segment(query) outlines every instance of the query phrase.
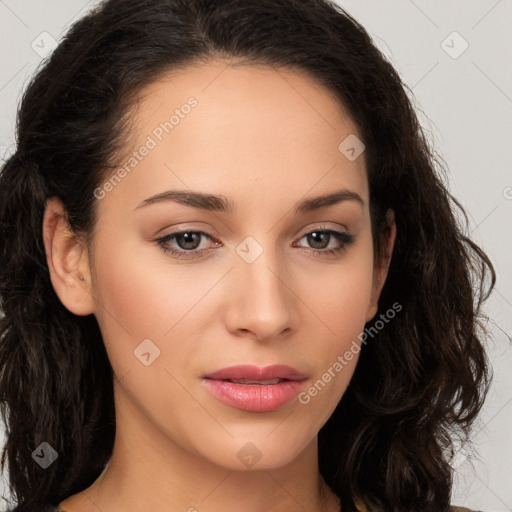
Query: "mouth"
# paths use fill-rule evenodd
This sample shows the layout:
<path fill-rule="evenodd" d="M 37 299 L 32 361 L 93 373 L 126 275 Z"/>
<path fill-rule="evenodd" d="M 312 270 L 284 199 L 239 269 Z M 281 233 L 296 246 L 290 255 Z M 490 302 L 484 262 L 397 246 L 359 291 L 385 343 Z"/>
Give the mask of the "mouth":
<path fill-rule="evenodd" d="M 217 380 L 240 381 L 245 381 L 257 384 L 275 384 L 280 382 L 274 382 L 278 379 L 282 381 L 284 380 L 297 381 L 306 379 L 306 375 L 290 366 L 282 364 L 278 364 L 262 367 L 250 364 L 246 364 L 223 368 L 205 375 L 202 377 Z"/>
<path fill-rule="evenodd" d="M 274 385 L 288 380 L 289 379 L 276 378 L 275 379 L 263 380 L 259 380 L 237 379 L 238 380 L 230 379 L 214 379 L 217 380 L 221 380 L 238 384 L 251 385 Z"/>
<path fill-rule="evenodd" d="M 202 381 L 206 388 L 220 401 L 235 408 L 252 412 L 270 412 L 281 408 L 293 401 L 301 390 L 306 379 L 306 375 L 287 365 L 274 365 L 261 368 L 253 365 L 241 365 L 233 367 L 226 368 L 204 375 Z"/>

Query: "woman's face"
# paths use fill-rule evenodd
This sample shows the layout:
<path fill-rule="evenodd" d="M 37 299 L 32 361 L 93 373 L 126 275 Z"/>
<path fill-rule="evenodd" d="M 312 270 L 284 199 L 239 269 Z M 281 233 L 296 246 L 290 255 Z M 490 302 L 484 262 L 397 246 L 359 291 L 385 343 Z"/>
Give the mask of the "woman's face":
<path fill-rule="evenodd" d="M 166 76 L 145 89 L 137 108 L 132 112 L 133 128 L 129 150 L 121 161 L 127 165 L 96 190 L 98 222 L 90 252 L 92 310 L 98 321 L 115 375 L 118 429 L 130 429 L 165 452 L 172 445 L 230 469 L 279 467 L 293 460 L 312 443 L 340 400 L 353 373 L 358 357 L 359 335 L 374 314 L 383 275 L 375 274 L 364 147 L 356 126 L 334 97 L 306 75 L 263 67 L 232 67 L 217 61 Z M 273 374 L 225 373 L 216 380 L 204 376 L 238 365 L 286 365 L 296 370 L 296 375 L 279 369 Z M 250 379 L 250 384 L 227 383 L 223 379 Z M 257 384 L 272 377 L 296 379 Z M 337 193 L 333 200 L 312 200 Z M 350 361 L 343 355 L 349 350 L 354 355 Z"/>

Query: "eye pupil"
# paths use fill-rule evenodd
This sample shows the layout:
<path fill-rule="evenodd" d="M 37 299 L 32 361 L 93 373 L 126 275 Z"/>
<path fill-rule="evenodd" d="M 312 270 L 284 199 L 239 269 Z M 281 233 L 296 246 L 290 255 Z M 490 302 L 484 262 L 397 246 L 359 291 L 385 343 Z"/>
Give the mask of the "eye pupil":
<path fill-rule="evenodd" d="M 181 249 L 196 249 L 199 244 L 200 243 L 196 243 L 200 240 L 200 233 L 190 232 L 186 232 L 176 235 L 176 241 L 178 245 L 179 245 Z M 192 247 L 189 246 L 190 243 L 192 243 Z M 184 241 L 184 243 L 181 242 Z"/>
<path fill-rule="evenodd" d="M 312 232 L 307 235 L 308 237 L 308 242 L 309 244 L 312 238 L 313 240 L 312 246 L 315 248 L 320 249 L 324 248 L 329 244 L 322 244 L 321 239 L 320 241 L 320 245 L 319 247 L 315 245 L 318 241 L 313 239 L 318 238 L 325 238 L 325 240 L 329 241 L 330 234 L 326 232 Z"/>

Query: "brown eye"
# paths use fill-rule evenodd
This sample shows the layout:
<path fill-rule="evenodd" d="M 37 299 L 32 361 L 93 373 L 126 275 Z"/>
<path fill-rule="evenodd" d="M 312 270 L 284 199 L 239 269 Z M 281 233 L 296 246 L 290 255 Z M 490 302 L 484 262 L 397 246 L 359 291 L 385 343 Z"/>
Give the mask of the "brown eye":
<path fill-rule="evenodd" d="M 174 236 L 176 240 L 177 245 L 182 249 L 194 250 L 199 246 L 201 239 L 201 233 L 197 232 L 183 232 Z"/>
<path fill-rule="evenodd" d="M 156 240 L 157 243 L 165 253 L 169 253 L 177 257 L 192 258 L 201 256 L 201 255 L 210 248 L 199 249 L 202 239 L 205 238 L 213 241 L 213 237 L 207 233 L 200 231 L 193 231 L 189 230 L 172 233 Z"/>
<path fill-rule="evenodd" d="M 331 234 L 325 231 L 315 231 L 306 235 L 308 241 L 312 246 L 313 248 L 318 249 L 325 249 L 328 245 L 329 241 L 332 236 Z"/>
<path fill-rule="evenodd" d="M 301 239 L 305 238 L 309 247 L 315 254 L 330 255 L 340 252 L 346 249 L 348 245 L 354 242 L 355 236 L 347 232 L 342 232 L 329 229 L 318 229 L 302 235 Z M 329 246 L 333 240 L 338 242 L 338 246 L 330 247 Z"/>

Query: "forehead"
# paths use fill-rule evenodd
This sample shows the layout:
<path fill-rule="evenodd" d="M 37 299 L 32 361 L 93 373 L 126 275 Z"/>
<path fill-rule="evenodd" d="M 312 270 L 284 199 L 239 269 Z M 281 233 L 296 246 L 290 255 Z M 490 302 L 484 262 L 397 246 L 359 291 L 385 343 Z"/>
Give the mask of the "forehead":
<path fill-rule="evenodd" d="M 221 115 L 225 124 L 244 118 L 246 126 L 251 124 L 259 128 L 263 117 L 279 122 L 278 127 L 281 130 L 292 127 L 294 132 L 310 135 L 321 127 L 335 132 L 347 130 L 351 133 L 358 133 L 358 129 L 343 104 L 334 92 L 320 84 L 318 80 L 303 70 L 290 68 L 280 68 L 262 65 L 251 65 L 221 60 L 214 60 L 207 63 L 193 65 L 166 73 L 140 91 L 136 111 L 132 117 L 137 120 L 140 127 L 147 131 L 150 127 L 145 121 L 153 121 L 155 116 L 161 118 L 184 105 L 187 99 L 192 96 L 196 98 L 201 108 L 194 110 L 195 116 L 205 121 L 214 118 L 217 125 L 222 124 Z M 293 125 L 294 121 L 307 121 L 308 125 Z M 274 127 L 268 124 L 267 131 Z M 311 130 L 306 130 L 309 124 Z"/>
<path fill-rule="evenodd" d="M 130 205 L 140 201 L 142 193 L 149 195 L 161 191 L 162 187 L 200 190 L 235 197 L 240 192 L 265 194 L 265 200 L 272 201 L 272 190 L 280 190 L 282 198 L 299 197 L 343 188 L 351 188 L 364 198 L 368 194 L 364 153 L 354 160 L 349 159 L 340 148 L 349 137 L 361 138 L 357 127 L 342 104 L 333 93 L 307 74 L 297 70 L 250 65 L 238 65 L 225 61 L 213 61 L 206 64 L 191 66 L 162 76 L 141 91 L 137 102 L 130 112 L 131 129 L 127 151 L 120 160 L 120 165 L 126 164 L 132 155 L 128 178 L 111 194 L 120 196 L 122 188 Z M 140 153 L 144 146 L 151 148 L 134 163 L 133 153 Z"/>

